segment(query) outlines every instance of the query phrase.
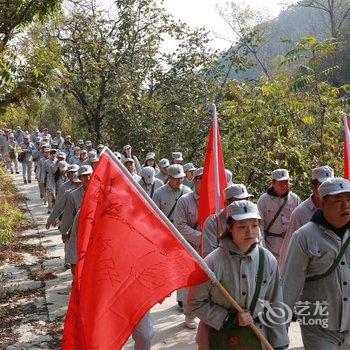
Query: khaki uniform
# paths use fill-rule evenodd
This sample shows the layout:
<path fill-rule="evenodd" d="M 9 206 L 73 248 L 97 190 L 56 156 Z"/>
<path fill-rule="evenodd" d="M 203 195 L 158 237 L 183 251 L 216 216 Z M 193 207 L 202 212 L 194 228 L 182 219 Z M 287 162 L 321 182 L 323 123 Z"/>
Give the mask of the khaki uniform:
<path fill-rule="evenodd" d="M 264 246 L 271 251 L 279 261 L 280 251 L 283 241 L 285 235 L 289 225 L 292 211 L 302 202 L 297 195 L 290 191 L 288 194 L 288 199 L 281 212 L 269 230 L 269 232 L 275 236 L 266 235 L 266 230 L 269 224 L 284 201 L 284 197 L 279 197 L 265 193 L 259 199 L 257 203 L 258 208 L 261 215 L 261 226 Z"/>
<path fill-rule="evenodd" d="M 226 222 L 227 220 L 226 215 L 226 211 L 224 208 L 219 214 L 215 214 L 210 216 L 205 220 L 203 228 L 202 241 L 202 254 L 204 258 L 206 256 L 213 251 L 219 246 L 219 242 L 218 238 L 226 229 Z"/>
<path fill-rule="evenodd" d="M 171 188 L 169 184 L 166 184 L 158 189 L 154 194 L 153 199 L 155 203 L 168 218 L 172 223 L 174 216 L 174 211 L 169 215 L 174 205 L 176 205 L 179 198 L 183 195 L 192 191 L 189 188 L 181 184 L 179 189 L 175 191 Z"/>
<path fill-rule="evenodd" d="M 294 232 L 289 247 L 282 280 L 283 286 L 284 301 L 289 307 L 293 308 L 298 300 L 309 304 L 308 312 L 312 315 L 316 314 L 315 318 L 319 316 L 317 312 L 317 302 L 328 302 L 327 313 L 328 325 L 327 332 L 331 332 L 328 337 L 314 326 L 301 325 L 304 344 L 306 350 L 316 349 L 326 350 L 339 348 L 334 339 L 348 339 L 350 327 L 350 249 L 348 248 L 335 271 L 326 277 L 315 281 L 305 282 L 306 278 L 321 274 L 327 271 L 340 251 L 342 245 L 350 235 L 350 228 L 346 232 L 342 240 L 332 231 L 314 222 L 310 222 Z M 350 349 L 350 343 L 346 343 L 347 349 Z"/>
<path fill-rule="evenodd" d="M 74 183 L 70 180 L 68 180 L 62 184 L 58 189 L 57 194 L 57 198 L 55 199 L 59 200 L 63 195 L 66 191 L 73 190 L 75 188 Z"/>
<path fill-rule="evenodd" d="M 36 149 L 33 143 L 29 142 L 30 143 L 22 143 L 18 146 L 21 148 L 27 150 L 23 159 L 22 164 L 22 169 L 23 181 L 27 180 L 26 179 L 30 182 L 31 182 L 32 170 L 33 158 L 32 154 Z"/>
<path fill-rule="evenodd" d="M 57 171 L 58 167 L 57 163 L 56 162 L 51 160 L 52 159 L 49 159 L 45 160 L 46 181 L 45 187 L 46 189 L 46 195 L 48 202 L 48 210 L 52 210 L 55 201 L 56 191 L 55 172 Z"/>
<path fill-rule="evenodd" d="M 233 298 L 245 309 L 249 309 L 255 291 L 257 271 L 258 273 L 259 252 L 257 246 L 248 253 L 244 255 L 234 244 L 230 238 L 220 241 L 220 246 L 205 258 L 206 263 Z M 229 303 L 221 294 L 218 288 L 209 281 L 190 288 L 188 303 L 189 311 L 201 320 L 198 329 L 196 337 L 196 342 L 201 350 L 209 350 L 209 345 L 208 334 L 210 327 L 219 330 L 222 328 L 224 320 L 228 315 L 228 311 L 233 308 Z M 282 290 L 280 284 L 279 271 L 277 261 L 269 251 L 264 248 L 264 266 L 263 281 L 259 297 L 259 299 L 269 302 L 273 305 L 278 305 L 282 300 Z M 262 323 L 256 322 L 257 327 L 267 338 L 273 347 L 279 347 L 286 346 L 289 342 L 285 325 L 281 324 L 273 327 L 265 327 Z M 258 302 L 252 316 L 255 320 L 259 315 L 264 312 L 264 305 Z"/>
<path fill-rule="evenodd" d="M 308 223 L 318 208 L 315 205 L 313 201 L 311 196 L 306 200 L 304 201 L 294 209 L 292 213 L 291 218 L 286 234 L 285 238 L 283 241 L 280 252 L 280 268 L 282 272 L 283 270 L 285 261 L 287 254 L 288 249 L 291 238 L 294 232 L 307 223 Z"/>
<path fill-rule="evenodd" d="M 162 181 L 156 178 L 153 184 L 151 185 L 146 184 L 143 180 L 142 177 L 138 182 L 140 185 L 151 198 L 153 198 L 153 196 L 156 190 L 163 186 L 164 184 Z"/>

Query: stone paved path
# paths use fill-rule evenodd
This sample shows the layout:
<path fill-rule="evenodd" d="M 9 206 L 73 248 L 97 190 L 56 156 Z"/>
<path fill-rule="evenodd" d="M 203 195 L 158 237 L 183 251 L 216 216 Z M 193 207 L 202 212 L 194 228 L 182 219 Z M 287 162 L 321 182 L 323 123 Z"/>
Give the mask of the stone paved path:
<path fill-rule="evenodd" d="M 27 206 L 30 212 L 28 213 L 37 224 L 37 228 L 22 232 L 20 238 L 24 248 L 22 252 L 24 262 L 19 266 L 14 266 L 7 264 L 0 266 L 0 271 L 5 275 L 4 282 L 5 292 L 10 293 L 14 297 L 4 298 L 5 302 L 0 303 L 0 321 L 9 309 L 19 308 L 21 316 L 12 322 L 8 336 L 8 345 L 5 349 L 9 350 L 32 349 L 59 349 L 64 316 L 66 311 L 69 296 L 71 281 L 70 271 L 64 269 L 64 253 L 60 235 L 56 229 L 46 230 L 44 226 L 47 218 L 46 209 L 39 198 L 38 186 L 34 180 L 32 184 L 23 185 L 20 176 L 16 175 L 15 180 L 21 192 L 28 197 Z M 196 331 L 184 328 L 184 316 L 178 311 L 174 294 L 161 304 L 156 305 L 152 310 L 152 316 L 156 334 L 153 340 L 152 350 L 165 349 L 188 350 L 197 349 L 194 339 Z M 303 349 L 299 329 L 296 324 L 292 324 L 290 333 L 291 339 L 290 349 Z M 133 342 L 131 338 L 124 348 L 128 350 L 133 349 Z"/>

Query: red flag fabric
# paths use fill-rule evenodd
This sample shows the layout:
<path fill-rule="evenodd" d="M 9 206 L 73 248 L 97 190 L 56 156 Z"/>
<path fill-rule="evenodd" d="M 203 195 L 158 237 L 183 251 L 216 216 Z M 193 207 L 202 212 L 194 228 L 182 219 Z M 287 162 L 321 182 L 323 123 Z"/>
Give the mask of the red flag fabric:
<path fill-rule="evenodd" d="M 350 180 L 350 137 L 349 124 L 350 124 L 348 119 L 347 116 L 344 116 L 344 153 L 343 157 L 344 161 L 343 160 L 344 168 L 344 178 Z"/>
<path fill-rule="evenodd" d="M 134 183 L 125 175 L 123 166 L 115 161 L 109 150 L 102 154 L 85 193 L 81 208 L 78 229 L 78 262 L 65 323 L 61 349 L 120 349 L 127 340 L 136 326 L 148 310 L 175 290 L 207 281 L 208 277 L 198 262 L 172 231 L 166 222 L 160 217 L 155 209 L 145 198 Z"/>
<path fill-rule="evenodd" d="M 221 139 L 216 116 L 214 116 L 211 128 L 208 142 L 206 152 L 203 175 L 202 177 L 200 195 L 199 201 L 198 222 L 199 227 L 203 228 L 204 223 L 208 216 L 216 213 L 216 201 L 218 194 L 220 197 L 220 208 L 225 208 L 224 190 L 227 186 L 227 180 L 225 170 Z M 215 167 L 218 167 L 219 189 L 219 195 L 217 191 L 215 171 Z M 214 130 L 217 130 L 217 141 L 215 145 Z M 216 163 L 214 148 L 215 146 L 217 149 L 217 161 Z M 215 108 L 213 113 L 216 113 Z"/>

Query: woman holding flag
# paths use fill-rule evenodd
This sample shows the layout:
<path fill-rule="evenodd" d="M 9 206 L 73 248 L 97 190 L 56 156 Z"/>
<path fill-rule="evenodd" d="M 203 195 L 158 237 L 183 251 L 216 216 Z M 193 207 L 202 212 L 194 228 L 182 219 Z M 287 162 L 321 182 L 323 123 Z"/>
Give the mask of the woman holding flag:
<path fill-rule="evenodd" d="M 188 301 L 189 311 L 201 320 L 197 333 L 196 340 L 200 350 L 233 348 L 231 349 L 263 349 L 261 343 L 248 326 L 255 323 L 274 348 L 280 350 L 288 348 L 289 342 L 284 319 L 279 312 L 279 320 L 274 319 L 273 307 L 281 307 L 282 293 L 277 261 L 269 251 L 258 245 L 259 227 L 261 218 L 256 205 L 248 200 L 231 203 L 227 208 L 227 229 L 222 235 L 219 247 L 204 259 L 221 283 L 231 295 L 241 306 L 246 311 L 242 313 L 237 313 L 222 295 L 217 287 L 210 282 L 206 282 L 191 288 Z M 264 313 L 265 308 L 273 312 Z"/>

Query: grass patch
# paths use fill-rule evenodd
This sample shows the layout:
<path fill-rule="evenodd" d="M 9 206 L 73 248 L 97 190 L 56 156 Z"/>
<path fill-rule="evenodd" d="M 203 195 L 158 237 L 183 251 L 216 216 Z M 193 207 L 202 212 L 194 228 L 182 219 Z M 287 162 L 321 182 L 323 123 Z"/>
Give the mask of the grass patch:
<path fill-rule="evenodd" d="M 12 181 L 11 177 L 0 167 L 0 244 L 5 246 L 10 244 L 17 235 L 18 232 L 32 225 L 32 221 L 25 216 L 24 211 L 20 207 L 20 203 L 28 199 L 20 193 Z"/>

